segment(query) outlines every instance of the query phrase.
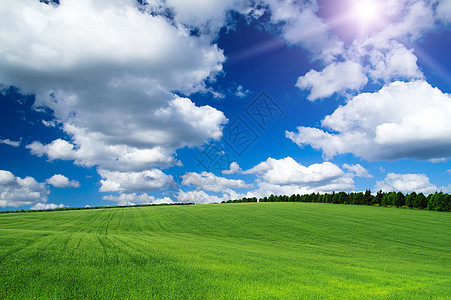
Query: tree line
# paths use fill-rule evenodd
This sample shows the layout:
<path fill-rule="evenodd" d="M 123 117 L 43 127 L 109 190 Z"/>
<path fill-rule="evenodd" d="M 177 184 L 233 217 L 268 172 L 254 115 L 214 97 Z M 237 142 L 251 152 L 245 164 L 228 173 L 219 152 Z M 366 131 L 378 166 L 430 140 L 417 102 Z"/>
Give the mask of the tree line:
<path fill-rule="evenodd" d="M 369 189 L 364 192 L 355 192 L 349 193 L 343 192 L 318 194 L 320 193 L 302 194 L 304 195 L 294 194 L 290 196 L 284 195 L 275 195 L 271 194 L 269 197 L 265 197 L 258 199 L 256 197 L 250 198 L 245 198 L 234 200 L 222 201 L 222 203 L 266 202 L 308 202 L 325 203 L 342 204 L 365 205 L 404 207 L 427 210 L 442 211 L 451 211 L 451 194 L 439 192 L 426 196 L 422 193 L 413 192 L 405 195 L 401 192 L 384 192 L 380 190 L 374 196 Z"/>

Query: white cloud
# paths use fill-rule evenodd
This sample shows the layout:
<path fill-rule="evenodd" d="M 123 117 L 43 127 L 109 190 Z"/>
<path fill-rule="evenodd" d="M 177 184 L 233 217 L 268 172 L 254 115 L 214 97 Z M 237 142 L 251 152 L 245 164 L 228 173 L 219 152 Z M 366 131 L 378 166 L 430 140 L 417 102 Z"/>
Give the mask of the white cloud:
<path fill-rule="evenodd" d="M 22 141 L 13 141 L 9 139 L 0 139 L 0 144 L 4 144 L 14 147 L 19 147 L 21 142 Z"/>
<path fill-rule="evenodd" d="M 272 193 L 275 194 L 292 194 L 297 193 L 301 194 L 315 192 L 327 192 L 337 190 L 351 190 L 354 188 L 353 175 L 345 173 L 337 166 L 329 162 L 325 162 L 320 164 L 313 164 L 307 167 L 297 162 L 292 157 L 287 157 L 279 160 L 270 158 L 248 170 L 242 172 L 245 174 L 256 174 L 260 180 L 257 180 L 258 189 L 250 193 L 259 197 L 268 196 Z"/>
<path fill-rule="evenodd" d="M 401 42 L 414 42 L 436 26 L 433 13 L 433 5 L 424 1 L 397 1 L 388 0 L 380 2 L 381 12 L 379 23 L 368 36 L 355 39 L 350 45 L 346 45 L 335 43 L 335 47 L 312 47 L 323 49 L 334 49 L 328 59 L 323 61 L 330 63 L 322 72 L 312 70 L 298 79 L 296 86 L 302 89 L 308 89 L 312 92 L 307 98 L 312 101 L 330 96 L 337 92 L 342 92 L 348 89 L 353 90 L 359 90 L 366 85 L 368 76 L 377 82 L 381 81 L 388 83 L 393 80 L 402 79 L 421 79 L 425 77 L 417 65 L 417 58 L 411 49 L 407 49 Z M 313 37 L 309 37 L 308 41 L 325 45 L 324 39 L 332 43 L 337 38 L 331 38 L 329 34 L 329 27 L 320 20 L 318 24 L 305 15 L 295 20 L 301 23 L 316 24 L 315 28 L 323 32 L 313 32 Z M 293 36 L 300 35 L 310 26 L 306 24 L 300 27 L 287 22 L 286 26 Z M 291 9 L 282 10 L 286 20 L 290 19 L 296 11 L 290 1 L 282 5 Z M 315 13 L 317 9 L 315 6 L 308 8 L 309 4 L 305 4 L 307 8 L 305 12 Z M 284 37 L 288 29 L 284 28 Z M 314 53 L 321 53 L 317 49 Z M 341 59 L 348 59 L 343 63 Z M 331 23 L 333 27 L 336 20 Z"/>
<path fill-rule="evenodd" d="M 179 202 L 187 202 L 200 204 L 217 203 L 221 202 L 222 198 L 219 197 L 214 195 L 207 194 L 205 191 L 201 190 L 190 191 L 186 192 L 181 190 L 180 189 L 176 197 Z"/>
<path fill-rule="evenodd" d="M 402 40 L 414 41 L 421 37 L 424 33 L 434 28 L 434 20 L 433 9 L 430 3 L 426 3 L 426 1 L 417 1 L 412 3 L 411 1 L 405 1 L 405 2 L 398 4 L 398 14 L 396 19 L 388 24 L 384 29 L 364 41 L 364 45 L 372 45 L 381 48 L 387 48 L 391 41 L 395 39 Z"/>
<path fill-rule="evenodd" d="M 290 157 L 279 159 L 280 160 L 269 158 L 265 161 L 255 166 L 246 172 L 247 174 L 256 173 L 260 175 L 264 181 L 273 184 L 308 184 L 325 182 L 343 175 L 344 173 L 339 167 L 329 162 L 325 162 L 321 164 L 313 164 L 307 167 L 300 164 Z"/>
<path fill-rule="evenodd" d="M 388 49 L 375 49 L 370 52 L 371 69 L 369 72 L 370 76 L 375 80 L 382 79 L 386 82 L 389 82 L 394 79 L 420 79 L 424 77 L 417 64 L 417 57 L 413 54 L 413 50 L 408 50 L 405 46 L 393 41 Z"/>
<path fill-rule="evenodd" d="M 451 169 L 446 171 L 448 172 L 447 173 L 451 175 Z"/>
<path fill-rule="evenodd" d="M 176 20 L 191 27 L 194 27 L 198 29 L 204 34 L 210 34 L 214 36 L 218 33 L 220 28 L 226 24 L 227 16 L 227 12 L 232 9 L 239 11 L 244 10 L 247 6 L 247 1 L 239 0 L 207 0 L 209 1 L 201 0 L 194 1 L 176 0 L 166 0 L 167 6 L 174 10 Z"/>
<path fill-rule="evenodd" d="M 329 193 L 335 191 L 351 191 L 355 188 L 354 186 L 354 182 L 351 176 L 344 176 L 340 178 L 332 180 L 319 186 L 309 185 L 289 184 L 285 185 L 273 184 L 266 182 L 260 182 L 258 185 L 258 189 L 248 194 L 252 194 L 259 198 L 263 197 L 267 197 L 272 194 L 277 195 L 307 194 L 316 193 Z"/>
<path fill-rule="evenodd" d="M 187 202 L 200 204 L 217 203 L 224 201 L 236 199 L 241 199 L 247 195 L 238 193 L 231 189 L 227 189 L 223 191 L 222 196 L 211 195 L 202 190 L 187 191 L 187 192 L 181 190 L 180 189 L 176 195 L 178 202 Z"/>
<path fill-rule="evenodd" d="M 291 44 L 295 44 L 300 45 L 307 50 L 311 52 L 314 59 L 318 59 L 329 62 L 342 53 L 344 43 L 329 33 L 329 26 L 320 18 L 316 14 L 318 8 L 316 1 L 308 2 L 265 0 L 269 5 L 274 23 L 283 23 L 282 29 L 282 33 L 285 39 Z"/>
<path fill-rule="evenodd" d="M 250 92 L 250 91 L 243 88 L 243 86 L 239 85 L 237 88 L 236 92 L 235 93 L 236 96 L 242 98 L 246 97 Z"/>
<path fill-rule="evenodd" d="M 71 187 L 76 188 L 80 187 L 80 183 L 77 181 L 73 180 L 69 180 L 66 176 L 59 174 L 55 174 L 50 178 L 46 180 L 46 184 L 47 183 L 55 187 L 62 188 L 67 188 Z"/>
<path fill-rule="evenodd" d="M 221 192 L 229 188 L 246 188 L 250 186 L 243 181 L 244 180 L 228 179 L 223 177 L 219 177 L 209 172 L 204 171 L 200 174 L 193 172 L 188 172 L 182 176 L 182 185 L 190 185 L 195 186 L 203 190 L 215 192 Z"/>
<path fill-rule="evenodd" d="M 433 193 L 437 191 L 437 187 L 429 182 L 429 178 L 423 174 L 400 174 L 390 173 L 385 177 L 384 181 L 378 181 L 376 185 L 376 190 L 381 190 L 386 192 L 395 191 L 400 191 L 404 193 L 409 193 L 414 191 L 418 193 L 423 192 L 421 193 L 428 194 Z"/>
<path fill-rule="evenodd" d="M 133 193 L 128 194 L 122 193 L 117 196 L 109 195 L 102 198 L 103 200 L 117 202 L 118 205 L 122 206 L 127 205 L 150 204 L 174 203 L 174 201 L 168 197 L 160 198 L 156 198 L 153 196 L 149 195 L 146 193 L 139 194 Z"/>
<path fill-rule="evenodd" d="M 228 170 L 222 170 L 221 173 L 224 174 L 228 175 L 240 173 L 242 172 L 242 170 L 239 166 L 237 162 L 232 162 L 230 165 L 230 169 Z"/>
<path fill-rule="evenodd" d="M 339 154 L 350 153 L 368 160 L 411 158 L 423 160 L 444 159 L 451 157 L 451 103 L 450 95 L 442 93 L 439 89 L 431 87 L 427 82 L 421 80 L 410 82 L 395 82 L 374 93 L 364 93 L 355 97 L 345 105 L 340 107 L 331 115 L 325 117 L 322 122 L 322 126 L 334 132 L 330 133 L 320 129 L 308 127 L 298 127 L 298 132 L 286 132 L 286 136 L 300 146 L 310 145 L 315 149 L 322 150 L 326 157 L 332 157 Z"/>
<path fill-rule="evenodd" d="M 67 207 L 63 204 L 45 203 L 38 203 L 31 207 L 31 210 L 49 210 L 58 208 L 62 208 Z"/>
<path fill-rule="evenodd" d="M 172 176 L 164 174 L 161 170 L 157 169 L 147 170 L 139 172 L 128 172 L 110 171 L 102 169 L 98 169 L 98 174 L 102 177 L 100 191 L 103 192 L 140 192 L 159 191 L 168 188 L 173 180 Z"/>
<path fill-rule="evenodd" d="M 369 174 L 368 170 L 367 170 L 362 166 L 360 164 L 350 165 L 346 163 L 342 167 L 348 170 L 352 173 L 356 175 L 354 176 L 368 178 L 372 178 L 373 176 Z"/>
<path fill-rule="evenodd" d="M 440 0 L 436 8 L 436 13 L 438 17 L 444 24 L 448 24 L 451 23 L 451 2 L 446 0 Z"/>
<path fill-rule="evenodd" d="M 190 99 L 177 96 L 174 91 L 187 94 L 206 90 L 205 82 L 211 80 L 222 71 L 222 64 L 225 60 L 223 53 L 209 38 L 192 36 L 187 27 L 158 13 L 154 15 L 148 11 L 151 7 L 160 10 L 163 3 L 152 2 L 146 9 L 140 11 L 137 1 L 129 0 L 102 1 L 86 0 L 66 0 L 57 5 L 49 5 L 33 0 L 3 2 L 0 12 L 0 57 L 0 84 L 18 86 L 23 93 L 36 93 L 35 107 L 44 106 L 50 108 L 54 113 L 55 122 L 62 124 L 64 132 L 71 138 L 67 140 L 58 139 L 46 145 L 37 141 L 27 146 L 37 156 L 47 155 L 49 159 L 74 160 L 76 164 L 89 167 L 98 166 L 104 169 L 127 171 L 140 171 L 159 166 L 165 167 L 177 163 L 173 156 L 177 148 L 199 146 L 211 139 L 220 139 L 223 126 L 227 121 L 223 113 L 209 106 L 198 107 Z"/>
<path fill-rule="evenodd" d="M 303 76 L 299 77 L 296 86 L 301 89 L 309 89 L 311 92 L 307 99 L 311 101 L 330 96 L 337 92 L 341 92 L 350 89 L 355 89 L 357 90 L 361 88 L 367 83 L 368 79 L 364 73 L 360 64 L 350 61 L 344 61 L 346 62 L 333 63 L 324 68 L 321 72 L 311 70 Z"/>
<path fill-rule="evenodd" d="M 0 207 L 17 207 L 29 205 L 34 205 L 38 203 L 46 203 L 49 192 L 44 183 L 38 183 L 34 178 L 30 177 L 21 178 L 14 176 L 10 171 L 0 170 Z"/>

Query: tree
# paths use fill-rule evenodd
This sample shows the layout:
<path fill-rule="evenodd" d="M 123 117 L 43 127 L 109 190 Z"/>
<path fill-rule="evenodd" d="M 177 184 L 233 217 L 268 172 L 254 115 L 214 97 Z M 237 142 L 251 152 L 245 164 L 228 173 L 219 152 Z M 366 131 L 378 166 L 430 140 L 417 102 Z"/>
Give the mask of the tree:
<path fill-rule="evenodd" d="M 416 198 L 415 204 L 414 207 L 421 209 L 425 209 L 427 207 L 427 203 L 428 203 L 427 199 L 423 193 L 419 193 Z"/>
<path fill-rule="evenodd" d="M 371 193 L 371 189 L 370 191 L 369 189 L 365 191 L 364 200 L 364 204 L 368 205 L 371 204 L 374 197 Z"/>
<path fill-rule="evenodd" d="M 450 211 L 451 209 L 451 202 L 450 195 L 448 194 L 443 194 L 441 191 L 440 193 L 436 193 L 430 196 L 427 206 L 428 211 L 429 210 L 444 211 Z"/>
<path fill-rule="evenodd" d="M 354 196 L 353 202 L 351 202 L 351 204 L 355 204 L 359 205 L 364 204 L 364 194 L 361 192 L 357 193 L 355 193 Z"/>
<path fill-rule="evenodd" d="M 404 194 L 402 192 L 398 192 L 397 194 L 396 192 L 396 196 L 393 200 L 393 205 L 397 207 L 400 207 L 405 205 Z"/>
<path fill-rule="evenodd" d="M 393 205 L 394 200 L 396 197 L 396 193 L 394 192 L 390 192 L 388 193 L 384 193 L 383 195 L 382 202 L 381 204 L 385 206 L 389 206 Z"/>
<path fill-rule="evenodd" d="M 414 204 L 416 200 L 417 195 L 416 192 L 412 192 L 412 193 L 406 195 L 405 200 L 405 205 L 409 207 L 409 208 L 413 208 L 414 206 Z"/>
<path fill-rule="evenodd" d="M 382 203 L 382 201 L 384 194 L 382 191 L 383 190 L 379 190 L 376 195 L 372 200 L 371 204 L 374 205 L 381 205 Z"/>

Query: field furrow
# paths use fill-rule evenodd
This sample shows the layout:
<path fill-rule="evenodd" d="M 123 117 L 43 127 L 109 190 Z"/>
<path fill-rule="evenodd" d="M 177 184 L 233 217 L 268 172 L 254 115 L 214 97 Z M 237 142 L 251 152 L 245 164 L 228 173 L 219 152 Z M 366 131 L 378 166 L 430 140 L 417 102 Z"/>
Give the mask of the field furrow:
<path fill-rule="evenodd" d="M 445 299 L 451 297 L 451 215 L 446 213 L 377 207 L 368 207 L 311 203 L 248 203 L 238 204 L 140 207 L 0 215 L 0 299 L 44 299 L 49 298 L 82 299 L 263 299 L 362 298 L 419 299 L 430 298 Z"/>

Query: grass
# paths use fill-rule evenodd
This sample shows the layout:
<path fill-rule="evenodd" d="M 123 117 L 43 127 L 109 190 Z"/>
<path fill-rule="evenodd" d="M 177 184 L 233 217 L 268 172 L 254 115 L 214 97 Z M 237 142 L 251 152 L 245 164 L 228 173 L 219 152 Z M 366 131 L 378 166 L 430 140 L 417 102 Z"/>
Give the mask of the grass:
<path fill-rule="evenodd" d="M 435 212 L 377 207 L 306 203 L 245 203 L 235 204 L 146 207 L 33 213 L 0 215 L 0 298 L 67 298 L 111 299 L 116 298 L 138 299 L 151 298 L 186 299 L 212 298 L 227 299 L 264 299 L 383 298 L 398 299 L 451 298 L 451 214 Z"/>

